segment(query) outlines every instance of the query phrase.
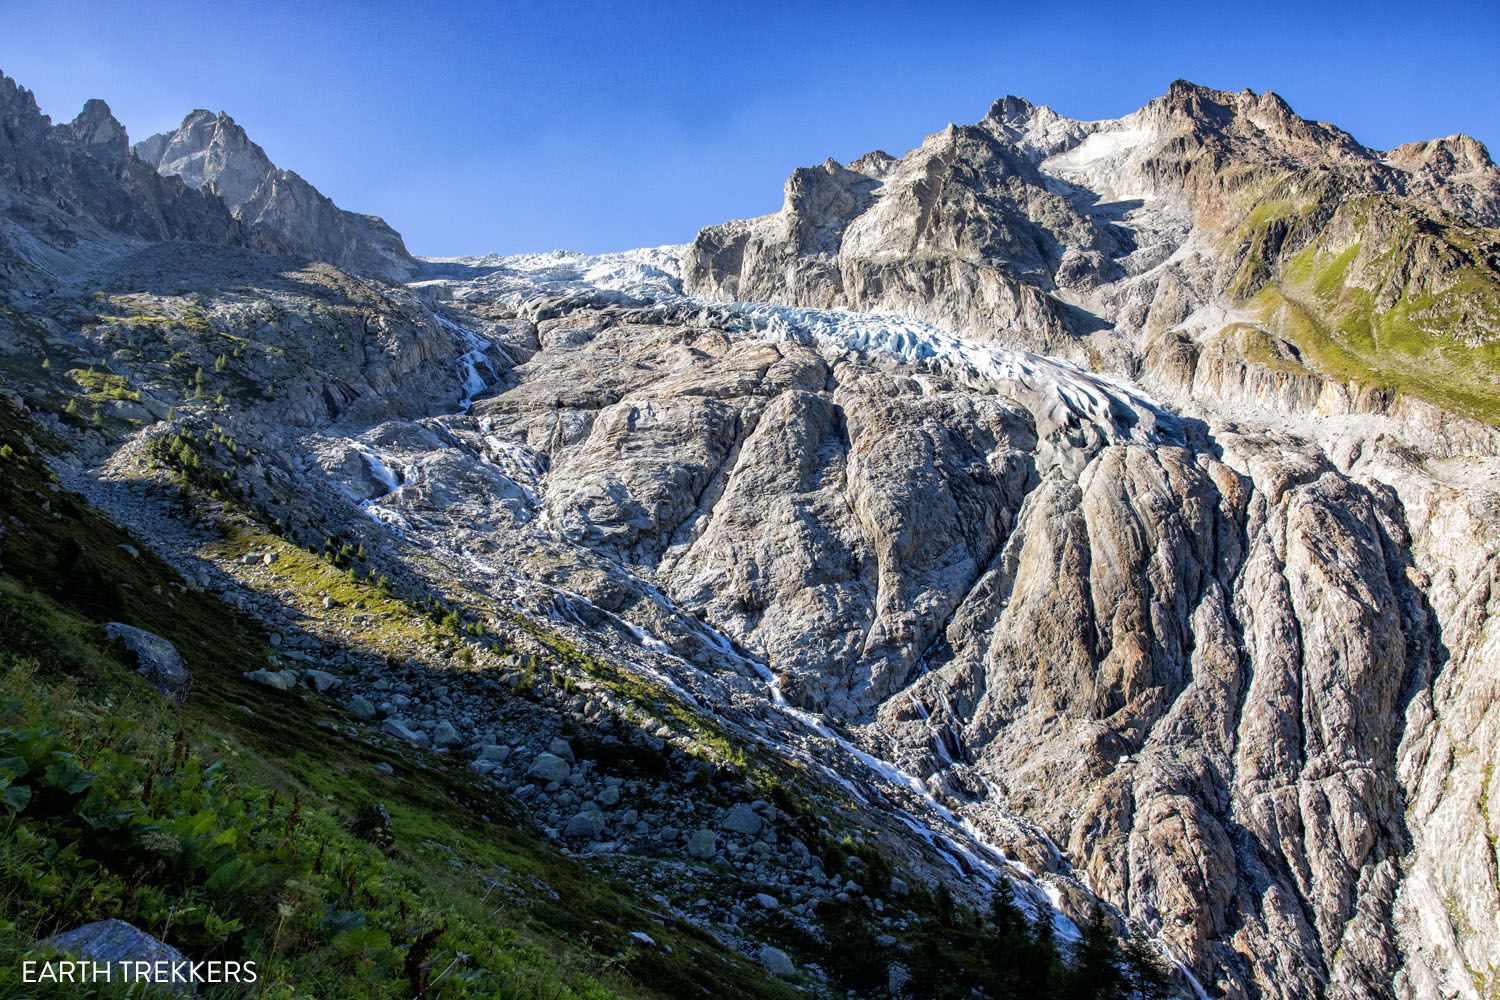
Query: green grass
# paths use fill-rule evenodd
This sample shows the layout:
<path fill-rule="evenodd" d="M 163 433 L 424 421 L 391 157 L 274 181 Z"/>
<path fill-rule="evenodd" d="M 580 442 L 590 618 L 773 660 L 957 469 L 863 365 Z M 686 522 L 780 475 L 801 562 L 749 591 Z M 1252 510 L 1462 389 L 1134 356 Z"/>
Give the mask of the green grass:
<path fill-rule="evenodd" d="M 104 401 L 113 400 L 139 402 L 142 398 L 140 393 L 132 387 L 127 379 L 115 373 L 95 368 L 76 368 L 68 371 L 67 376 L 80 386 L 90 399 Z"/>
<path fill-rule="evenodd" d="M 1285 257 L 1275 277 L 1243 270 L 1232 287 L 1259 311 L 1263 326 L 1296 346 L 1311 367 L 1328 376 L 1368 388 L 1408 395 L 1492 424 L 1500 424 L 1500 279 L 1492 259 L 1500 232 L 1459 225 L 1447 219 L 1429 217 L 1410 206 L 1381 199 L 1363 199 L 1340 205 L 1331 221 L 1295 252 Z M 1284 204 L 1275 202 L 1251 212 L 1247 219 L 1269 220 L 1283 217 Z M 1361 237 L 1346 244 L 1336 233 Z"/>

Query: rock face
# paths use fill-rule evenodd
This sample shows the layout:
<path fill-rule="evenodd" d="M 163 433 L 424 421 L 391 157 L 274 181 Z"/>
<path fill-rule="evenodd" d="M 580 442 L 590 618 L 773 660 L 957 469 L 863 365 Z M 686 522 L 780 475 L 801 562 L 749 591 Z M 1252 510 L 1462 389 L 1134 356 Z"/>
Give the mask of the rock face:
<path fill-rule="evenodd" d="M 711 298 L 886 310 L 938 322 L 974 338 L 1058 354 L 1140 381 L 1206 423 L 1207 440 L 1186 447 L 1106 447 L 1079 476 L 1040 476 L 1018 505 L 1002 546 L 946 620 L 931 671 L 879 707 L 879 729 L 916 749 L 915 772 L 973 772 L 1087 863 L 1093 887 L 1162 928 L 1212 991 L 1231 996 L 1480 996 L 1498 952 L 1495 829 L 1485 803 L 1494 780 L 1494 693 L 1473 663 L 1497 656 L 1474 623 L 1493 619 L 1497 557 L 1495 477 L 1500 370 L 1478 355 L 1500 341 L 1499 172 L 1481 144 L 1462 135 L 1375 152 L 1331 125 L 1300 119 L 1276 94 L 1224 93 L 1182 82 L 1121 121 L 1077 122 L 1009 97 L 976 126 L 951 127 L 899 159 L 878 157 L 795 172 L 779 214 L 704 229 L 683 259 L 684 289 Z M 1452 459 L 1485 471 L 1450 474 Z"/>
<path fill-rule="evenodd" d="M 126 647 L 136 658 L 138 672 L 161 694 L 178 706 L 185 703 L 192 687 L 192 675 L 182 657 L 169 641 L 153 633 L 118 622 L 110 622 L 105 627 L 106 634 Z"/>
<path fill-rule="evenodd" d="M 522 477 L 521 455 L 537 455 L 546 477 L 532 479 L 541 525 L 637 571 L 767 663 L 792 702 L 855 722 L 880 753 L 944 788 L 1015 857 L 1035 849 L 1004 833 L 1011 810 L 1049 834 L 1102 896 L 1159 933 L 1214 996 L 1248 997 L 1464 995 L 1468 966 L 1491 945 L 1500 899 L 1462 874 L 1494 855 L 1482 809 L 1494 700 L 1478 662 L 1491 656 L 1475 627 L 1495 613 L 1487 582 L 1500 567 L 1500 537 L 1479 525 L 1497 509 L 1493 430 L 1468 421 L 1402 423 L 1382 414 L 1303 423 L 1290 393 L 1257 414 L 1214 386 L 1173 388 L 1188 418 L 1177 426 L 1117 384 L 989 348 L 958 350 L 917 324 L 881 340 L 857 317 L 799 309 L 707 308 L 658 295 L 657 307 L 614 306 L 589 280 L 528 304 L 540 347 L 476 413 L 490 454 Z M 1413 448 L 1466 452 L 1488 477 L 1457 479 L 1412 461 Z M 1440 814 L 1464 833 L 1459 854 L 1445 854 L 1423 816 Z M 515 274 L 475 282 L 474 300 L 513 294 Z M 1308 409 L 1340 388 L 1306 367 Z M 546 289 L 563 267 L 515 261 Z M 1047 405 L 1056 392 L 1076 403 L 1064 418 Z M 1253 364 L 1242 347 L 1219 347 L 1242 368 Z M 599 601 L 628 604 L 616 591 L 584 589 Z M 574 273 L 614 274 L 605 261 Z"/>
<path fill-rule="evenodd" d="M 246 226 L 260 249 L 329 262 L 353 273 L 375 275 L 399 282 L 414 274 L 416 266 L 399 235 L 378 217 L 343 211 L 294 172 L 278 169 L 230 116 L 197 109 L 188 115 L 176 131 L 154 135 L 135 145 L 134 153 L 164 176 L 179 176 L 189 187 L 217 194 Z"/>

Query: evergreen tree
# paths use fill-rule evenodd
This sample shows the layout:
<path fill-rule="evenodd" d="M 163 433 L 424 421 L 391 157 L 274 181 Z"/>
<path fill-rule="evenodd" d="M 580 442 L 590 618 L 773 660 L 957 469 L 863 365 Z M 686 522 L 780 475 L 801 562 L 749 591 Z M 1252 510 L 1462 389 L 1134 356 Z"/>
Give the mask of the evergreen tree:
<path fill-rule="evenodd" d="M 1096 904 L 1086 924 L 1081 928 L 1082 937 L 1074 950 L 1070 967 L 1063 977 L 1063 996 L 1068 1000 L 1124 1000 L 1128 995 L 1121 954 L 1107 917 L 1102 907 Z"/>
<path fill-rule="evenodd" d="M 1169 968 L 1155 948 L 1141 934 L 1133 934 L 1122 951 L 1131 1000 L 1165 1000 L 1173 994 Z"/>

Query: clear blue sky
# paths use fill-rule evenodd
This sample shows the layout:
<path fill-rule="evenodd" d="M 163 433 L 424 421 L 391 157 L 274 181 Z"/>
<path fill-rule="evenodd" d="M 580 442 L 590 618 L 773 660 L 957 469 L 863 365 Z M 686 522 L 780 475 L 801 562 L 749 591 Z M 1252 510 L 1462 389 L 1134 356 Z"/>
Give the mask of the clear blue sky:
<path fill-rule="evenodd" d="M 1132 111 L 1180 77 L 1224 89 L 1276 89 L 1303 115 L 1333 121 L 1375 148 L 1460 131 L 1500 144 L 1500 3 L 1296 2 L 1127 4 L 1038 0 L 979 4 L 659 3 L 399 3 L 71 2 L 67 0 L 0 0 L 0 68 L 35 91 L 44 112 L 65 121 L 90 97 L 104 97 L 136 139 L 175 125 L 192 107 L 229 111 L 282 167 L 296 169 L 344 207 L 383 215 L 424 255 L 571 248 L 589 251 L 686 241 L 704 224 L 775 210 L 789 169 L 882 147 L 898 154 L 948 123 L 977 121 L 996 97 L 1013 92 L 1078 118 L 1112 117 Z"/>

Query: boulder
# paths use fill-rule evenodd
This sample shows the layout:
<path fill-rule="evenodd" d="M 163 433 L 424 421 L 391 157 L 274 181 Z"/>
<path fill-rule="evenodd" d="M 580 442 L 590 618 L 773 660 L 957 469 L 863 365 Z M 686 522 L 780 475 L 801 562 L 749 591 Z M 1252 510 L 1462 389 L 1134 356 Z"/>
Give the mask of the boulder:
<path fill-rule="evenodd" d="M 248 680 L 283 691 L 290 691 L 296 684 L 299 678 L 299 672 L 295 670 L 288 670 L 272 671 L 264 669 L 245 672 L 243 676 Z"/>
<path fill-rule="evenodd" d="M 569 820 L 564 830 L 564 836 L 570 838 L 584 838 L 593 839 L 598 837 L 603 831 L 605 827 L 605 821 L 603 815 L 596 809 L 585 809 L 574 816 Z"/>
<path fill-rule="evenodd" d="M 793 979 L 797 975 L 795 966 L 787 954 L 782 950 L 769 946 L 763 946 L 758 955 L 758 960 L 765 969 L 774 976 L 784 979 Z"/>
<path fill-rule="evenodd" d="M 504 764 L 509 758 L 511 751 L 509 747 L 501 745 L 485 744 L 480 749 L 476 759 L 491 762 L 495 764 Z"/>
<path fill-rule="evenodd" d="M 341 685 L 343 681 L 333 674 L 319 669 L 311 669 L 303 672 L 302 681 L 319 693 L 325 693 Z"/>
<path fill-rule="evenodd" d="M 761 830 L 764 820 L 748 805 L 741 803 L 732 807 L 720 822 L 720 828 L 726 831 L 752 837 L 756 836 Z"/>
<path fill-rule="evenodd" d="M 711 830 L 704 828 L 695 831 L 688 836 L 687 850 L 690 857 L 705 860 L 712 858 L 716 851 L 717 841 L 716 834 Z"/>
<path fill-rule="evenodd" d="M 192 996 L 193 990 L 191 982 L 171 982 L 170 977 L 173 966 L 189 960 L 178 950 L 127 922 L 116 919 L 107 919 L 85 925 L 39 942 L 38 948 L 53 950 L 91 962 L 110 965 L 110 983 L 128 983 L 135 981 L 134 974 L 140 967 L 135 963 L 167 963 L 168 978 L 148 980 L 156 985 L 153 994 L 160 993 L 176 996 Z"/>
<path fill-rule="evenodd" d="M 141 674 L 154 689 L 176 705 L 185 704 L 192 685 L 191 674 L 182 657 L 169 641 L 156 634 L 118 622 L 109 622 L 105 627 L 106 634 L 129 650 L 135 656 L 137 673 Z"/>
<path fill-rule="evenodd" d="M 429 745 L 430 741 L 424 732 L 412 728 L 403 720 L 395 718 L 388 718 L 382 723 L 381 731 L 402 740 L 424 746 Z"/>
<path fill-rule="evenodd" d="M 363 696 L 355 696 L 349 700 L 346 707 L 351 716 L 360 721 L 370 721 L 376 716 L 376 709 L 369 699 Z"/>
<path fill-rule="evenodd" d="M 463 745 L 463 740 L 455 728 L 450 722 L 443 720 L 434 727 L 431 735 L 431 739 L 434 746 L 444 749 L 453 749 Z"/>
<path fill-rule="evenodd" d="M 565 781 L 571 770 L 569 763 L 552 752 L 543 752 L 538 754 L 526 773 L 530 776 L 538 778 L 547 783 Z"/>

